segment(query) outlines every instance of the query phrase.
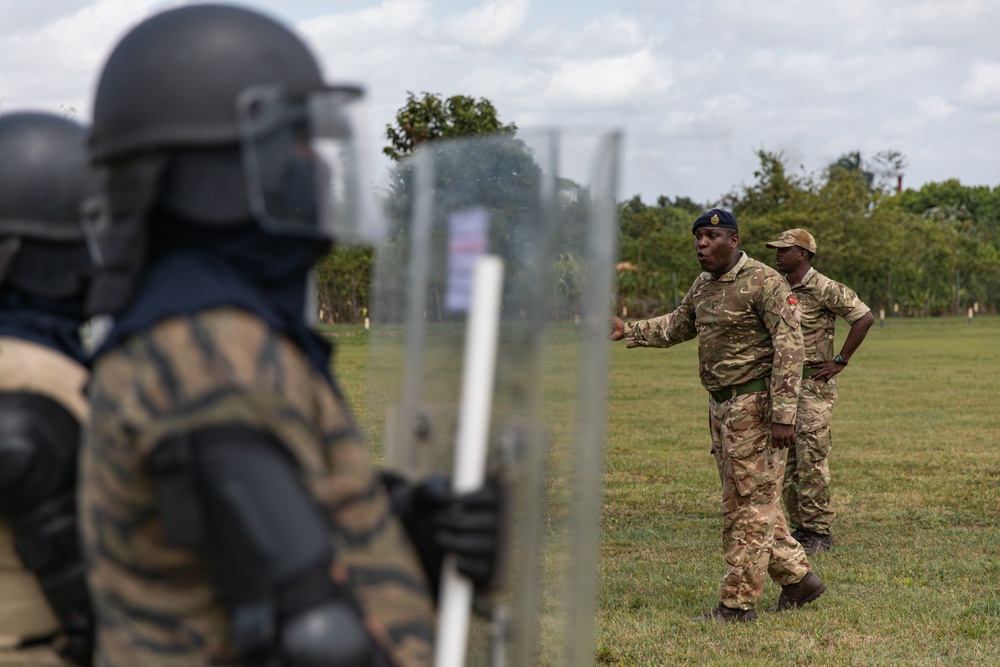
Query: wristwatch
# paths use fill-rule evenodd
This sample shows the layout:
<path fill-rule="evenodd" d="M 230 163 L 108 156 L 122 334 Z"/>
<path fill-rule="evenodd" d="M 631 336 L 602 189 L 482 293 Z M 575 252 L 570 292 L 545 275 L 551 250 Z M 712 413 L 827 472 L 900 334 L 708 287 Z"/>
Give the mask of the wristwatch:
<path fill-rule="evenodd" d="M 834 363 L 835 363 L 841 366 L 846 366 L 848 365 L 848 361 L 844 360 L 840 354 L 837 354 L 834 359 Z"/>

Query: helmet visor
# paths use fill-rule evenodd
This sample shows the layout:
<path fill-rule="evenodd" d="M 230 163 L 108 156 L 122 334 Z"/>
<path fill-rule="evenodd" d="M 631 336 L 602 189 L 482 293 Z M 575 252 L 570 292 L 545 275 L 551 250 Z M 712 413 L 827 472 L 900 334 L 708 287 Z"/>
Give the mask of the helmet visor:
<path fill-rule="evenodd" d="M 385 227 L 374 203 L 370 174 L 366 116 L 362 90 L 356 87 L 340 86 L 291 95 L 277 87 L 255 87 L 243 92 L 237 103 L 244 168 L 246 172 L 250 210 L 262 228 L 271 233 L 335 240 L 342 243 L 373 243 L 381 239 Z"/>

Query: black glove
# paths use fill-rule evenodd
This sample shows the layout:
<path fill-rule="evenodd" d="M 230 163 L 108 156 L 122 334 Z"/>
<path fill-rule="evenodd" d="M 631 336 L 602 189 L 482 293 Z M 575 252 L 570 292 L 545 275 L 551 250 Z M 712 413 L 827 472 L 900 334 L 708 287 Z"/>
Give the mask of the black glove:
<path fill-rule="evenodd" d="M 53 647 L 57 654 L 65 660 L 79 667 L 90 667 L 93 662 L 95 631 L 93 614 L 87 613 L 79 616 L 70 623 L 63 627 L 63 634 L 57 637 L 53 642 Z"/>
<path fill-rule="evenodd" d="M 455 554 L 458 571 L 471 580 L 477 593 L 497 587 L 500 571 L 498 554 L 501 543 L 500 534 L 502 523 L 502 490 L 499 484 L 489 481 L 479 490 L 460 494 L 453 492 L 448 481 L 441 476 L 432 476 L 415 485 L 391 473 L 383 472 L 382 476 L 390 493 L 393 504 L 417 549 L 436 596 L 438 589 L 443 558 L 446 553 Z"/>

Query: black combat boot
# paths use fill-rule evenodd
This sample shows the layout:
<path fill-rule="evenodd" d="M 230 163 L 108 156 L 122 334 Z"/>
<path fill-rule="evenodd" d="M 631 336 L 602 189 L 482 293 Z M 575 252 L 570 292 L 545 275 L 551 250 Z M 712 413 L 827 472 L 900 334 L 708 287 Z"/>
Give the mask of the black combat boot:
<path fill-rule="evenodd" d="M 743 610 L 727 607 L 721 603 L 704 615 L 690 619 L 696 622 L 710 622 L 721 623 L 744 622 L 754 621 L 758 618 L 755 609 Z"/>
<path fill-rule="evenodd" d="M 781 612 L 793 608 L 797 608 L 815 600 L 825 591 L 826 585 L 813 573 L 809 571 L 802 580 L 796 583 L 782 586 L 782 590 L 777 603 L 768 609 L 769 612 Z"/>
<path fill-rule="evenodd" d="M 798 542 L 802 545 L 807 555 L 813 555 L 819 552 L 829 551 L 832 547 L 834 543 L 831 535 L 818 533 L 803 529 L 801 537 L 793 535 Z"/>

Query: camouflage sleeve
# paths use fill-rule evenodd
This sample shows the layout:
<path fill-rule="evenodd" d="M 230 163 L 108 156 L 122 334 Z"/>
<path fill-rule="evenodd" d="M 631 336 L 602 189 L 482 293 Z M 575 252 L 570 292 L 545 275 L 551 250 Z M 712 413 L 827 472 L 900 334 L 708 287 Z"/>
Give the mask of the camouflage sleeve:
<path fill-rule="evenodd" d="M 801 381 L 805 353 L 797 306 L 787 285 L 782 279 L 768 280 L 762 289 L 761 316 L 771 336 L 774 348 L 770 385 L 770 392 L 772 403 L 772 421 L 781 424 L 795 424 L 796 408 Z"/>
<path fill-rule="evenodd" d="M 692 287 L 681 302 L 675 311 L 658 317 L 633 323 L 626 323 L 625 330 L 625 338 L 628 348 L 639 347 L 654 347 L 665 348 L 695 338 L 697 334 L 695 323 Z"/>
<path fill-rule="evenodd" d="M 853 324 L 870 311 L 869 307 L 861 301 L 856 292 L 849 287 L 836 281 L 830 280 L 824 287 L 822 295 L 823 305 L 832 312 L 844 318 L 848 324 Z"/>

